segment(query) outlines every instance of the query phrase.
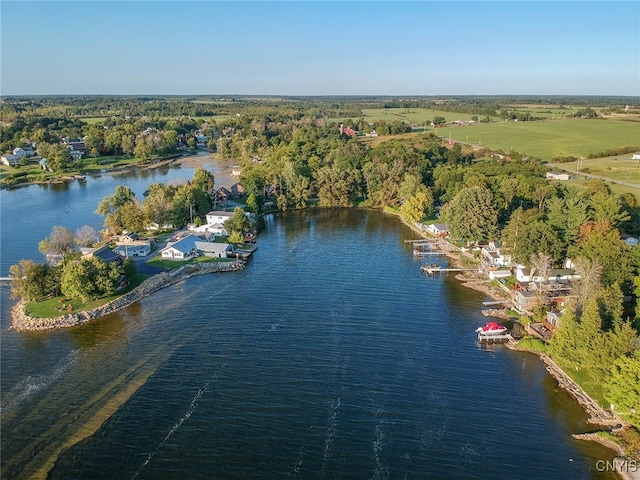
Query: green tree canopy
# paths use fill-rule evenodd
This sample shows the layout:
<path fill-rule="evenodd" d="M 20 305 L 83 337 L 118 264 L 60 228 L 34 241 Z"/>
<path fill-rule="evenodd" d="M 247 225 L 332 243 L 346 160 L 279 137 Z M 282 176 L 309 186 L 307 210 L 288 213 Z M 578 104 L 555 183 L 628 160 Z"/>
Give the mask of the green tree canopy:
<path fill-rule="evenodd" d="M 226 230 L 231 234 L 235 232 L 239 233 L 244 236 L 246 234 L 250 231 L 252 227 L 252 223 L 246 215 L 244 211 L 241 207 L 236 207 L 234 210 L 234 215 L 226 221 L 224 225 Z"/>
<path fill-rule="evenodd" d="M 458 239 L 464 239 L 468 241 L 491 240 L 496 238 L 498 231 L 498 214 L 491 191 L 485 187 L 477 185 L 463 188 L 455 197 L 442 208 L 440 218 L 447 224 L 453 238 Z"/>
<path fill-rule="evenodd" d="M 616 413 L 633 425 L 637 428 L 640 428 L 640 351 L 636 351 L 633 356 L 622 356 L 615 361 L 611 369 L 611 374 L 607 380 L 605 386 L 605 393 L 606 397 L 613 405 Z"/>

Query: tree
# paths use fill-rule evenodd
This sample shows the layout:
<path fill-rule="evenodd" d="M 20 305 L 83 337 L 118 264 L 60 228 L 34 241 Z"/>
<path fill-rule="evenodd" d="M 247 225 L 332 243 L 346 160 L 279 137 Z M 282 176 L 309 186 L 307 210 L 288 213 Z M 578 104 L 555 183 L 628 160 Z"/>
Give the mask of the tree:
<path fill-rule="evenodd" d="M 112 262 L 107 264 L 96 258 L 92 258 L 84 260 L 79 259 L 71 261 L 66 264 L 63 269 L 61 281 L 61 290 L 64 295 L 70 298 L 81 298 L 84 304 L 90 300 L 115 293 L 119 279 L 122 274 L 123 268 L 116 262 Z"/>
<path fill-rule="evenodd" d="M 38 264 L 31 260 L 21 259 L 18 264 L 10 266 L 11 290 L 11 298 L 23 298 L 27 300 L 33 301 L 53 293 L 55 289 L 50 288 L 49 280 L 51 268 L 46 264 Z"/>
<path fill-rule="evenodd" d="M 62 293 L 69 298 L 81 298 L 84 304 L 96 295 L 96 288 L 93 279 L 91 264 L 89 261 L 75 260 L 65 265 L 62 276 L 61 287 Z"/>
<path fill-rule="evenodd" d="M 215 179 L 214 175 L 210 172 L 201 168 L 197 168 L 191 181 L 191 183 L 194 187 L 202 190 L 208 194 L 209 196 L 213 196 L 215 189 Z"/>
<path fill-rule="evenodd" d="M 435 127 L 439 127 L 445 125 L 446 125 L 446 121 L 445 117 L 441 116 L 434 116 L 433 121 L 434 122 L 432 122 Z"/>
<path fill-rule="evenodd" d="M 45 255 L 50 254 L 65 255 L 74 250 L 76 246 L 74 233 L 66 227 L 58 226 L 54 226 L 49 237 L 43 240 L 39 244 L 39 251 Z"/>
<path fill-rule="evenodd" d="M 53 172 L 58 173 L 63 172 L 72 168 L 74 163 L 73 159 L 68 149 L 64 146 L 60 144 L 40 144 L 38 147 L 38 152 L 40 156 L 47 159 L 47 167 Z"/>
<path fill-rule="evenodd" d="M 120 185 L 117 185 L 114 194 L 110 196 L 104 197 L 98 206 L 98 208 L 95 213 L 102 215 L 113 213 L 120 207 L 126 203 L 133 201 L 135 197 L 135 193 L 128 187 Z"/>
<path fill-rule="evenodd" d="M 610 194 L 599 191 L 589 197 L 588 201 L 590 206 L 592 219 L 597 222 L 608 221 L 611 226 L 615 227 L 627 221 L 631 218 L 627 211 L 622 208 L 622 204 L 618 198 Z"/>
<path fill-rule="evenodd" d="M 295 208 L 305 208 L 311 195 L 310 185 L 311 185 L 310 179 L 303 175 L 297 175 L 288 190 L 288 195 Z"/>
<path fill-rule="evenodd" d="M 128 187 L 117 185 L 114 194 L 103 198 L 98 207 L 95 213 L 102 215 L 106 215 L 104 223 L 107 230 L 117 233 L 124 229 L 121 208 L 128 203 L 133 203 L 135 200 L 135 193 Z M 124 212 L 128 212 L 126 208 Z"/>
<path fill-rule="evenodd" d="M 400 214 L 408 223 L 414 223 L 432 215 L 433 211 L 433 197 L 429 189 L 425 189 L 418 192 L 412 197 L 407 200 L 400 208 Z"/>
<path fill-rule="evenodd" d="M 251 230 L 252 226 L 251 221 L 247 217 L 244 211 L 241 207 L 236 207 L 234 210 L 234 214 L 230 219 L 226 220 L 224 224 L 225 228 L 230 234 L 234 232 L 240 233 L 244 237 Z"/>
<path fill-rule="evenodd" d="M 98 234 L 94 228 L 88 225 L 84 225 L 76 230 L 75 235 L 75 243 L 80 246 L 91 246 L 95 244 L 99 239 Z"/>
<path fill-rule="evenodd" d="M 574 261 L 575 272 L 580 276 L 579 280 L 572 282 L 572 293 L 577 297 L 577 310 L 581 311 L 583 305 L 586 303 L 587 299 L 593 297 L 602 286 L 601 280 L 602 272 L 602 265 L 597 258 L 591 259 L 580 257 Z"/>
<path fill-rule="evenodd" d="M 576 246 L 572 247 L 568 253 L 574 257 L 581 256 L 591 260 L 597 259 L 602 265 L 602 281 L 605 286 L 618 282 L 622 285 L 632 281 L 635 271 L 633 254 L 630 247 L 621 239 L 619 231 L 611 228 L 609 224 L 601 225 L 592 223 L 584 225 L 583 232 Z"/>
<path fill-rule="evenodd" d="M 463 188 L 455 197 L 442 208 L 440 218 L 447 224 L 452 236 L 457 239 L 473 240 L 475 241 L 493 239 L 497 236 L 497 209 L 494 203 L 491 191 L 485 187 L 477 185 Z"/>
<path fill-rule="evenodd" d="M 336 165 L 331 166 L 324 166 L 315 172 L 315 180 L 318 196 L 320 206 L 333 207 L 345 207 L 352 206 L 354 202 L 356 194 L 357 173 L 353 170 L 342 170 Z"/>
<path fill-rule="evenodd" d="M 622 356 L 615 361 L 611 369 L 610 374 L 605 383 L 605 395 L 614 407 L 616 413 L 633 425 L 637 428 L 640 428 L 640 351 L 636 351 L 633 356 Z"/>
<path fill-rule="evenodd" d="M 119 208 L 119 212 L 120 224 L 123 230 L 130 232 L 139 232 L 143 231 L 145 226 L 147 223 L 142 206 L 138 201 L 134 201 L 126 203 Z"/>
<path fill-rule="evenodd" d="M 152 147 L 144 142 L 136 144 L 133 150 L 134 156 L 139 159 L 143 161 L 147 161 L 151 159 L 152 151 Z"/>

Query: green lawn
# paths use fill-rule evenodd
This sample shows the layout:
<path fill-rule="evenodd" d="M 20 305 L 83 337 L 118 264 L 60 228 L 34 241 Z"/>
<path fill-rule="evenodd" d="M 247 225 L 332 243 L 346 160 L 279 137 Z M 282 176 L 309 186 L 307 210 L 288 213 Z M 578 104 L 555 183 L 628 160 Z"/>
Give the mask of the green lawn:
<path fill-rule="evenodd" d="M 193 259 L 182 261 L 163 260 L 159 257 L 155 257 L 151 260 L 147 262 L 150 266 L 162 268 L 175 269 L 179 268 L 185 265 L 207 262 L 228 262 L 233 261 L 235 259 L 200 256 Z"/>

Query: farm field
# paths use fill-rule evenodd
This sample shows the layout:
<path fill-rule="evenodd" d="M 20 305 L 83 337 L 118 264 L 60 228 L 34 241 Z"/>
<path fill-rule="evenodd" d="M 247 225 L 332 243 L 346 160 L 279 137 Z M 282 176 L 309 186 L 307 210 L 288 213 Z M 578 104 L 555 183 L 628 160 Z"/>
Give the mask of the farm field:
<path fill-rule="evenodd" d="M 431 127 L 427 127 L 427 131 L 431 131 L 442 137 L 495 150 L 501 150 L 507 153 L 512 150 L 549 161 L 554 158 L 567 156 L 582 157 L 612 149 L 636 146 L 640 149 L 640 119 L 591 119 L 561 118 L 529 122 L 504 121 L 493 116 L 493 123 L 476 123 L 472 125 L 448 126 L 435 130 Z M 427 109 L 419 109 L 396 108 L 394 109 L 362 109 L 363 116 L 368 122 L 383 121 L 387 122 L 402 121 L 422 126 L 432 121 L 435 116 L 443 116 L 449 124 L 456 120 L 469 121 L 473 115 Z M 534 115 L 551 110 L 544 106 L 533 108 L 519 106 L 518 111 L 530 110 Z M 333 118 L 328 121 L 343 122 L 348 118 Z M 568 107 L 559 112 L 572 112 L 576 108 Z"/>
<path fill-rule="evenodd" d="M 440 135 L 457 141 L 470 143 L 492 149 L 507 152 L 514 150 L 522 154 L 534 156 L 548 162 L 554 158 L 567 156 L 582 157 L 606 150 L 640 145 L 640 122 L 612 120 L 566 119 L 529 122 L 504 122 L 456 127 L 445 127 L 440 130 Z"/>

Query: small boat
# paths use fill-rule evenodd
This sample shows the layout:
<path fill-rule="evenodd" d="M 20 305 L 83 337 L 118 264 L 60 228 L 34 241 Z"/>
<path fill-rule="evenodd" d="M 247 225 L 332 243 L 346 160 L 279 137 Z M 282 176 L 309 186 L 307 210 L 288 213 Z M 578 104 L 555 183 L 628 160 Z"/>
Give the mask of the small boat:
<path fill-rule="evenodd" d="M 480 327 L 476 330 L 479 336 L 488 336 L 501 335 L 507 332 L 507 327 L 506 327 L 495 322 L 487 322 L 484 326 Z"/>

